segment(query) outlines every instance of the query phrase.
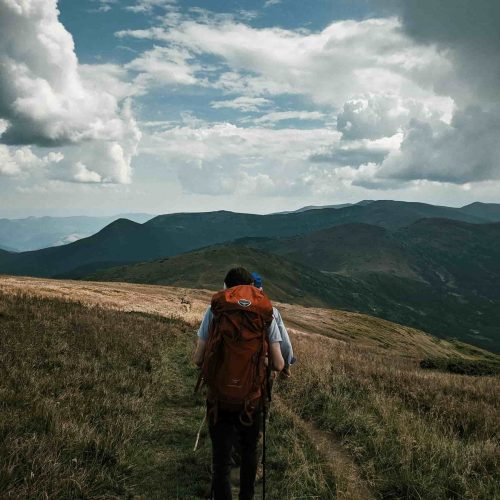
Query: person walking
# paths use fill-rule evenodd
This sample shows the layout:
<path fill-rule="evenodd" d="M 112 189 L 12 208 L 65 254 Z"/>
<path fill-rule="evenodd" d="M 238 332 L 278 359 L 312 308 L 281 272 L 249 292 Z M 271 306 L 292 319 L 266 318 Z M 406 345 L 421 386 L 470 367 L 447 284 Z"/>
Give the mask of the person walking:
<path fill-rule="evenodd" d="M 283 358 L 284 358 L 285 366 L 280 375 L 288 379 L 291 375 L 290 366 L 296 362 L 291 341 L 289 335 L 282 318 L 281 314 L 277 308 L 273 305 L 273 317 L 279 329 L 281 337 L 280 347 Z M 263 278 L 256 271 L 251 273 L 254 282 L 254 286 L 263 291 Z"/>
<path fill-rule="evenodd" d="M 254 498 L 258 456 L 257 449 L 267 391 L 267 382 L 269 370 L 281 371 L 285 364 L 280 348 L 281 335 L 273 313 L 272 305 L 263 291 L 253 286 L 254 280 L 246 269 L 241 267 L 230 269 L 224 280 L 224 290 L 215 294 L 198 330 L 198 340 L 193 360 L 201 370 L 198 386 L 201 380 L 208 386 L 207 405 L 207 416 L 212 448 L 212 475 L 211 498 L 218 500 L 232 499 L 230 479 L 232 444 L 237 440 L 241 451 L 240 482 L 239 500 L 250 500 Z"/>

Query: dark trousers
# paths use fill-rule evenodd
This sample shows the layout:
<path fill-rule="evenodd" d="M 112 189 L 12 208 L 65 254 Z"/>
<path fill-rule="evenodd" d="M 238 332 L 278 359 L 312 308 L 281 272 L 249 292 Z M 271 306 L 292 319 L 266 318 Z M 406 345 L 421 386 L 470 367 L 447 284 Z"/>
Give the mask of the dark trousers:
<path fill-rule="evenodd" d="M 239 444 L 241 456 L 239 500 L 251 500 L 254 496 L 254 486 L 257 468 L 258 456 L 257 449 L 261 424 L 261 413 L 258 409 L 253 416 L 253 424 L 245 427 L 239 420 L 239 412 L 232 412 L 219 409 L 215 425 L 209 418 L 209 431 L 212 443 L 212 493 L 215 500 L 232 500 L 230 480 L 231 460 L 232 449 L 235 443 Z"/>

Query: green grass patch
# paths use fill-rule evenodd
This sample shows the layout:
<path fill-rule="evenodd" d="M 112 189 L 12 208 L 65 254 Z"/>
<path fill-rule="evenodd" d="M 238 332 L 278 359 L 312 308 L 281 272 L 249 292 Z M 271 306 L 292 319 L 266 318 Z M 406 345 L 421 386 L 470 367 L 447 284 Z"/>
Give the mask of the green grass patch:
<path fill-rule="evenodd" d="M 444 357 L 431 357 L 420 360 L 420 367 L 426 369 L 433 369 L 451 373 L 475 376 L 490 375 L 496 375 L 500 374 L 500 362 L 492 360 L 484 360 Z"/>

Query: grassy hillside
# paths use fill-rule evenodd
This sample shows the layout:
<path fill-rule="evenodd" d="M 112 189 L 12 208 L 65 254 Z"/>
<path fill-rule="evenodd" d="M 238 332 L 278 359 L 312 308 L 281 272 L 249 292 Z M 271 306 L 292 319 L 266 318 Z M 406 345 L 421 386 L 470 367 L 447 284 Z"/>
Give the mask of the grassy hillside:
<path fill-rule="evenodd" d="M 472 377 L 435 372 L 422 371 L 417 362 L 359 349 L 350 344 L 334 343 L 327 339 L 318 339 L 313 343 L 299 336 L 295 342 L 302 362 L 296 367 L 294 380 L 280 386 L 279 391 L 286 405 L 298 415 L 339 439 L 360 466 L 363 475 L 379 498 L 486 499 L 499 498 L 500 447 L 498 442 L 500 389 L 498 377 Z"/>
<path fill-rule="evenodd" d="M 50 283 L 23 286 L 30 295 L 0 294 L 0 335 L 2 339 L 0 390 L 0 496 L 22 498 L 133 498 L 201 498 L 208 492 L 210 464 L 208 439 L 204 431 L 199 451 L 191 452 L 203 411 L 202 398 L 191 395 L 196 373 L 189 361 L 196 324 L 132 312 L 109 311 L 98 307 L 35 297 Z M 480 351 L 434 339 L 420 332 L 361 315 L 281 305 L 286 322 L 302 331 L 291 331 L 298 360 L 291 379 L 277 381 L 268 432 L 268 498 L 453 498 L 490 499 L 500 495 L 498 424 L 500 377 L 472 377 L 419 368 L 423 356 L 459 356 L 470 361 L 485 359 Z M 123 308 L 141 307 L 134 292 Z M 88 285 L 97 291 L 104 292 L 102 284 Z M 68 282 L 77 292 L 82 285 Z M 316 333 L 305 330 L 314 323 Z M 53 282 L 54 290 L 65 282 Z M 193 290 L 190 300 L 201 294 Z M 158 291 L 152 286 L 152 299 Z"/>

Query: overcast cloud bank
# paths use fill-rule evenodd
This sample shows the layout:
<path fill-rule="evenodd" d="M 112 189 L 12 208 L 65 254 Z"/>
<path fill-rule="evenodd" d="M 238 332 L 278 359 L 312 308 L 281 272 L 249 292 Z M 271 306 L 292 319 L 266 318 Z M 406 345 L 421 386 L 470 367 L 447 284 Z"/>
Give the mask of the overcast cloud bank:
<path fill-rule="evenodd" d="M 0 0 L 0 174 L 20 179 L 39 178 L 100 185 L 131 183 L 133 157 L 139 170 L 144 159 L 160 164 L 184 194 L 223 196 L 253 193 L 257 196 L 317 197 L 347 193 L 353 188 L 401 192 L 419 186 L 466 189 L 488 182 L 493 186 L 500 178 L 500 58 L 500 3 L 493 0 L 465 1 L 458 4 L 452 0 L 373 0 L 374 18 L 333 21 L 321 29 L 286 29 L 278 26 L 256 27 L 251 22 L 265 12 L 285 7 L 278 1 L 269 1 L 252 11 L 237 11 L 223 14 L 200 8 L 187 9 L 174 0 L 141 0 L 123 5 L 112 0 L 93 2 L 102 17 L 116 8 L 147 16 L 141 29 L 122 28 L 115 33 L 117 43 L 131 44 L 131 56 L 126 63 L 79 64 L 72 37 L 59 20 L 56 0 Z M 131 104 L 161 93 L 166 104 L 184 93 L 189 96 L 205 95 L 206 116 L 200 117 L 188 107 L 178 116 L 149 120 L 140 132 Z"/>

